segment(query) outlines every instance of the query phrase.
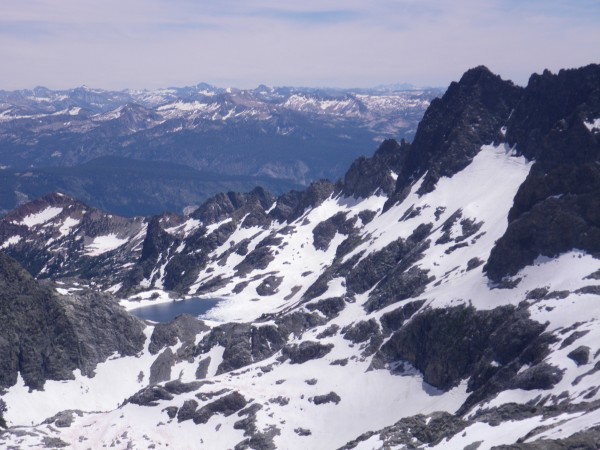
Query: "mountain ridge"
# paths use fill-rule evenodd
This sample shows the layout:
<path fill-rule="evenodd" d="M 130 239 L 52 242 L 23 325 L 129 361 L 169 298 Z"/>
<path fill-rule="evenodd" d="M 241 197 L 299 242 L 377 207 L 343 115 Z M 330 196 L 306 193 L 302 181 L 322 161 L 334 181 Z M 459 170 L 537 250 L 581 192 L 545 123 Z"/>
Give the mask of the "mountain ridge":
<path fill-rule="evenodd" d="M 39 420 L 25 438 L 12 428 L 0 437 L 6 445 L 34 445 L 51 438 L 72 446 L 135 445 L 222 448 L 542 448 L 546 446 L 596 448 L 600 423 L 600 391 L 597 380 L 600 330 L 598 323 L 600 264 L 596 252 L 597 212 L 598 106 L 594 88 L 578 99 L 565 94 L 563 117 L 539 117 L 538 101 L 527 100 L 528 88 L 518 88 L 480 67 L 468 71 L 426 114 L 413 143 L 385 141 L 371 158 L 357 159 L 338 183 L 321 181 L 277 197 L 260 188 L 246 194 L 218 194 L 188 216 L 165 214 L 146 219 L 120 219 L 80 206 L 77 215 L 99 217 L 88 225 L 75 224 L 68 197 L 52 197 L 0 221 L 0 247 L 26 262 L 28 245 L 42 256 L 39 272 L 57 280 L 60 293 L 78 292 L 81 283 L 119 294 L 125 307 L 171 301 L 165 291 L 186 297 L 207 296 L 224 299 L 201 320 L 182 316 L 167 324 L 146 323 L 144 348 L 134 357 L 112 358 L 98 365 L 95 378 L 77 377 L 65 401 L 71 409 L 102 412 L 59 413 L 54 402 L 61 386 L 51 380 L 30 394 L 40 412 L 27 411 L 19 402 L 23 386 L 12 385 L 3 396 L 8 426 Z M 67 280 L 61 265 L 47 263 L 77 241 L 80 261 L 91 261 L 96 270 Z M 535 120 L 550 126 L 528 129 L 511 120 L 518 108 L 538 114 Z M 569 72 L 575 90 L 579 75 L 592 89 L 600 67 L 595 65 Z M 565 75 L 543 74 L 545 88 L 533 97 L 552 96 Z M 548 160 L 528 158 L 525 149 L 546 148 Z M 117 393 L 101 391 L 117 373 L 122 387 Z M 456 166 L 439 163 L 450 154 Z M 81 385 L 92 395 L 78 394 Z M 56 250 L 45 251 L 49 239 Z"/>
<path fill-rule="evenodd" d="M 178 212 L 191 205 L 198 205 L 212 195 L 222 191 L 246 191 L 261 183 L 281 193 L 321 178 L 338 178 L 355 158 L 386 138 L 410 138 L 430 100 L 442 92 L 439 88 L 416 91 L 363 91 L 290 88 L 220 89 L 201 84 L 195 87 L 149 91 L 116 92 L 81 89 L 63 91 L 39 90 L 0 93 L 0 210 L 8 211 L 20 204 L 54 191 L 60 191 L 116 213 L 129 216 L 155 214 L 167 210 Z M 86 172 L 86 165 L 108 156 L 132 159 L 132 163 L 111 168 L 128 174 L 109 186 Z M 161 162 L 183 165 L 183 173 L 194 171 L 193 184 L 186 186 L 159 171 Z M 152 180 L 142 180 L 141 167 L 156 164 Z M 223 180 L 216 180 L 204 174 L 218 174 Z M 101 196 L 104 202 L 94 202 Z"/>

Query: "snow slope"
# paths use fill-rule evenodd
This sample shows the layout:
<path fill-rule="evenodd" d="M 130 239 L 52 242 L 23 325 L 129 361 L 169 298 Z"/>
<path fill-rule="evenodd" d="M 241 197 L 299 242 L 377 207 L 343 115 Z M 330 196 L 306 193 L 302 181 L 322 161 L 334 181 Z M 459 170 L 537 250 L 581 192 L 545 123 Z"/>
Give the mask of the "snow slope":
<path fill-rule="evenodd" d="M 289 337 L 286 346 L 315 342 L 332 348 L 326 355 L 299 363 L 281 359 L 281 351 L 237 370 L 216 374 L 227 350 L 217 345 L 207 353 L 176 361 L 170 371 L 172 379 L 194 384 L 199 361 L 211 357 L 204 384 L 194 385 L 191 391 L 157 401 L 154 407 L 122 402 L 147 385 L 156 354 L 151 354 L 148 347 L 137 357 L 113 358 L 99 365 L 93 378 L 78 376 L 72 381 L 47 381 L 44 391 L 27 392 L 20 381 L 2 397 L 9 406 L 5 416 L 10 426 L 29 426 L 26 434 L 13 432 L 0 437 L 5 445 L 36 445 L 53 436 L 75 448 L 128 447 L 229 448 L 248 438 L 238 421 L 245 417 L 239 409 L 230 415 L 214 414 L 204 424 L 168 417 L 167 408 L 181 408 L 185 402 L 197 402 L 198 409 L 234 392 L 241 393 L 247 404 L 261 405 L 252 415 L 256 431 L 269 436 L 276 448 L 337 448 L 367 432 L 387 427 L 402 419 L 420 414 L 427 416 L 437 411 L 457 412 L 468 396 L 466 380 L 447 392 L 425 383 L 420 372 L 408 364 L 403 371 L 372 369 L 372 360 L 365 343 L 354 343 L 342 331 L 362 321 L 378 320 L 398 307 L 398 302 L 367 314 L 364 307 L 373 289 L 359 295 L 348 293 L 345 278 L 332 278 L 324 292 L 309 303 L 334 297 L 354 297 L 337 316 Z M 238 281 L 235 268 L 244 257 L 234 253 L 199 274 L 189 293 L 210 277 L 232 277 L 232 281 L 210 294 L 227 299 L 209 313 L 211 328 L 227 322 L 249 322 L 279 311 L 306 311 L 306 290 L 336 258 L 336 250 L 345 237 L 337 232 L 326 251 L 313 246 L 313 231 L 318 224 L 342 212 L 349 219 L 368 209 L 377 213 L 369 223 L 356 220 L 362 242 L 342 258 L 346 262 L 356 255 L 354 266 L 399 239 L 407 239 L 418 226 L 433 223 L 428 239 L 434 243 L 446 233 L 451 240 L 428 247 L 415 265 L 435 277 L 418 297 L 425 300 L 426 309 L 469 304 L 486 311 L 502 305 L 518 305 L 536 288 L 567 292 L 567 297 L 542 299 L 527 307 L 534 320 L 548 324 L 546 330 L 563 337 L 552 345 L 546 362 L 563 370 L 562 380 L 550 390 L 507 390 L 471 409 L 471 416 L 486 410 L 564 392 L 571 403 L 599 399 L 596 376 L 586 376 L 594 362 L 579 366 L 566 355 L 577 345 L 588 345 L 594 355 L 600 341 L 599 314 L 590 315 L 590 311 L 600 311 L 599 296 L 578 291 L 587 286 L 600 286 L 600 282 L 584 278 L 600 268 L 600 262 L 586 254 L 575 250 L 556 259 L 541 258 L 514 277 L 522 280 L 512 289 L 498 289 L 487 280 L 480 266 L 469 270 L 466 263 L 474 258 L 486 259 L 494 243 L 506 231 L 506 218 L 516 191 L 527 175 L 532 164 L 502 145 L 483 147 L 470 165 L 452 178 L 442 178 L 433 192 L 420 196 L 415 194 L 421 182 L 417 181 L 403 201 L 382 213 L 385 196 L 356 199 L 331 196 L 290 223 L 274 224 L 267 228 L 238 226 L 223 245 L 215 249 L 216 256 L 247 238 L 250 253 L 263 238 L 275 233 L 284 237 L 267 266 L 251 272 L 250 282 L 242 289 L 232 292 Z M 600 423 L 600 414 L 594 410 L 574 412 L 551 418 L 535 416 L 494 426 L 475 420 L 461 433 L 444 438 L 435 448 L 460 448 L 481 441 L 480 449 L 522 438 L 563 437 Z M 458 210 L 469 223 L 482 223 L 476 233 L 463 241 L 467 244 L 448 252 L 463 232 L 458 221 L 448 221 Z M 255 289 L 266 275 L 276 273 L 284 277 L 275 294 L 260 299 Z M 65 409 L 85 411 L 73 414 L 73 423 L 64 429 L 41 421 Z M 375 448 L 386 445 L 384 432 L 359 442 L 358 448 Z M 563 346 L 566 328 L 586 333 L 575 343 Z M 170 232 L 192 232 L 198 225 L 192 222 L 179 225 Z M 317 404 L 314 399 L 334 392 L 333 401 Z M 170 348 L 174 354 L 185 347 L 180 340 Z M 197 345 L 208 333 L 203 331 L 193 341 Z M 156 326 L 149 324 L 145 333 L 150 338 Z M 218 223 L 205 232 L 216 232 L 224 222 Z M 412 216 L 406 211 L 420 211 Z"/>

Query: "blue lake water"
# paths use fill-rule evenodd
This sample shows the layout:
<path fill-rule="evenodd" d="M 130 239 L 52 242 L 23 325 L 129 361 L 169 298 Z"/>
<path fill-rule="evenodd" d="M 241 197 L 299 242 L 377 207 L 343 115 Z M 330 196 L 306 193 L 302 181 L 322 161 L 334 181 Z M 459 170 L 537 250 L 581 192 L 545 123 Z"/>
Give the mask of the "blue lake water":
<path fill-rule="evenodd" d="M 215 306 L 221 299 L 210 299 L 190 298 L 192 299 L 174 301 L 166 303 L 161 303 L 154 305 L 150 305 L 130 310 L 131 314 L 143 320 L 149 320 L 162 323 L 171 321 L 180 314 L 187 314 L 196 317 L 204 314 Z"/>

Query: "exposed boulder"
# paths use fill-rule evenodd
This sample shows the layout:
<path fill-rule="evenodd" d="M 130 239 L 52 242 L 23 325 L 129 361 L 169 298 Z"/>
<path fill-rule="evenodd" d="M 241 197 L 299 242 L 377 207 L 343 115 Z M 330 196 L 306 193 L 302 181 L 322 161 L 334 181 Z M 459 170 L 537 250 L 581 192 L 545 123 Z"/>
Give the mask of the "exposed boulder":
<path fill-rule="evenodd" d="M 282 360 L 290 359 L 290 364 L 302 364 L 310 360 L 322 358 L 333 349 L 333 344 L 322 344 L 312 341 L 305 341 L 298 345 L 291 343 L 282 348 Z"/>
<path fill-rule="evenodd" d="M 204 406 L 196 411 L 193 416 L 194 423 L 199 424 L 206 424 L 214 414 L 221 414 L 227 417 L 242 409 L 246 406 L 247 402 L 243 395 L 236 391 L 234 391 Z"/>
<path fill-rule="evenodd" d="M 567 356 L 575 362 L 579 366 L 587 364 L 589 362 L 590 352 L 590 348 L 587 346 L 580 346 L 570 352 Z"/>
<path fill-rule="evenodd" d="M 283 277 L 273 276 L 275 275 L 270 275 L 265 278 L 259 285 L 256 289 L 257 294 L 261 296 L 270 296 L 275 294 L 278 292 L 278 288 L 283 280 Z"/>
<path fill-rule="evenodd" d="M 323 395 L 318 395 L 312 398 L 312 400 L 315 405 L 319 405 L 329 403 L 334 403 L 337 405 L 341 400 L 340 396 L 334 392 L 332 391 L 327 394 Z"/>
<path fill-rule="evenodd" d="M 170 393 L 163 387 L 159 385 L 152 385 L 154 386 L 149 386 L 141 390 L 126 400 L 126 403 L 130 403 L 135 404 L 142 406 L 157 406 L 160 400 L 171 400 L 175 397 Z"/>
<path fill-rule="evenodd" d="M 74 420 L 76 415 L 80 417 L 83 416 L 83 412 L 79 410 L 66 410 L 60 412 L 49 418 L 43 421 L 46 424 L 50 424 L 54 425 L 59 428 L 66 428 L 70 427 Z"/>

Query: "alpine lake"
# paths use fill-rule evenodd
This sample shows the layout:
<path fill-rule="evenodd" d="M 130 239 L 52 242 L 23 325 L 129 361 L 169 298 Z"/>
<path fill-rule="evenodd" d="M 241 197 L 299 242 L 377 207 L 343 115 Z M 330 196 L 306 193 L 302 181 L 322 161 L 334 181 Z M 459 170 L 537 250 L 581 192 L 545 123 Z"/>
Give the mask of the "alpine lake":
<path fill-rule="evenodd" d="M 141 319 L 161 323 L 169 322 L 181 314 L 187 314 L 196 317 L 203 315 L 218 304 L 222 300 L 218 299 L 194 298 L 179 300 L 136 308 L 128 311 L 133 315 Z"/>

